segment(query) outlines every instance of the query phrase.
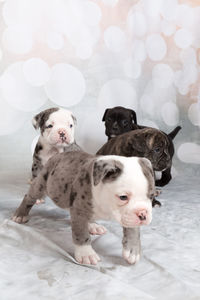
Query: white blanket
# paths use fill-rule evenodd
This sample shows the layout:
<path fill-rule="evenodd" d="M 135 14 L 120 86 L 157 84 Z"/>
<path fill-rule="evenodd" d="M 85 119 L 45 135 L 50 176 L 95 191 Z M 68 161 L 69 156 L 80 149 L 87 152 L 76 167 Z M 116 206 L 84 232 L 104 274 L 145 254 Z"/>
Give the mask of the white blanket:
<path fill-rule="evenodd" d="M 122 228 L 115 222 L 100 222 L 107 227 L 108 231 L 106 235 L 93 237 L 93 246 L 102 259 L 98 266 L 84 266 L 77 264 L 73 257 L 73 249 L 69 213 L 58 208 L 47 198 L 45 204 L 33 207 L 30 214 L 30 221 L 22 226 L 11 221 L 10 217 L 20 202 L 28 187 L 18 178 L 9 180 L 2 176 L 4 180 L 0 198 L 0 279 L 0 300 L 16 300 L 21 299 L 38 300 L 75 300 L 105 300 L 164 299 L 185 300 L 200 299 L 200 268 L 199 247 L 200 243 L 199 226 L 200 197 L 199 182 L 187 177 L 175 178 L 169 185 L 165 187 L 159 199 L 162 203 L 162 207 L 153 209 L 153 220 L 150 226 L 141 228 L 142 258 L 136 265 L 130 266 L 124 261 L 121 255 L 122 247 L 121 243 L 122 235 Z"/>

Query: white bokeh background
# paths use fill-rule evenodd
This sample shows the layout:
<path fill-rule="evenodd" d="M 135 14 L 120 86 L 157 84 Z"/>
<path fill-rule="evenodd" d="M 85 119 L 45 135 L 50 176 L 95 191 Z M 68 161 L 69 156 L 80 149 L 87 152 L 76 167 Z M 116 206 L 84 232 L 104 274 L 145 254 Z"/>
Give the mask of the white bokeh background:
<path fill-rule="evenodd" d="M 0 300 L 20 300 L 25 298 L 31 300 L 81 300 L 148 300 L 152 299 L 171 300 L 199 300 L 200 291 L 199 232 L 200 191 L 199 186 L 200 168 L 200 0 L 0 0 L 0 246 Z M 51 107 L 60 106 L 71 110 L 77 119 L 75 134 L 77 143 L 86 151 L 94 153 L 106 142 L 105 129 L 102 119 L 105 109 L 119 105 L 136 110 L 139 124 L 158 128 L 168 133 L 178 125 L 183 127 L 174 140 L 175 148 L 172 171 L 173 180 L 163 188 L 158 200 L 162 203 L 162 207 L 153 209 L 153 219 L 151 225 L 141 227 L 142 256 L 140 262 L 132 266 L 125 263 L 121 255 L 121 243 L 122 233 L 121 226 L 114 221 L 102 222 L 108 230 L 106 235 L 92 237 L 94 248 L 101 257 L 101 261 L 98 266 L 79 266 L 73 260 L 70 219 L 68 212 L 59 208 L 47 197 L 45 205 L 35 206 L 31 213 L 30 221 L 26 224 L 18 224 L 10 220 L 13 213 L 27 191 L 32 161 L 32 155 L 39 133 L 33 127 L 31 121 L 34 115 L 43 110 Z"/>
<path fill-rule="evenodd" d="M 175 160 L 178 168 L 185 164 L 199 165 L 200 89 L 199 63 L 200 59 L 200 4 L 194 0 L 172 0 L 168 1 L 160 0 L 131 0 L 127 1 L 109 0 L 7 0 L 0 3 L 1 24 L 0 31 L 0 101 L 1 105 L 0 116 L 1 156 L 8 155 L 12 156 L 13 146 L 16 152 L 21 153 L 28 158 L 33 140 L 37 134 L 31 126 L 31 119 L 33 115 L 44 109 L 54 106 L 62 106 L 73 111 L 77 118 L 76 140 L 85 150 L 94 153 L 106 140 L 104 133 L 104 126 L 101 120 L 104 110 L 117 105 L 121 105 L 136 110 L 138 117 L 138 123 L 159 128 L 169 133 L 176 125 L 182 125 L 182 130 L 175 140 L 176 150 Z M 19 144 L 15 144 L 17 140 L 21 140 Z"/>

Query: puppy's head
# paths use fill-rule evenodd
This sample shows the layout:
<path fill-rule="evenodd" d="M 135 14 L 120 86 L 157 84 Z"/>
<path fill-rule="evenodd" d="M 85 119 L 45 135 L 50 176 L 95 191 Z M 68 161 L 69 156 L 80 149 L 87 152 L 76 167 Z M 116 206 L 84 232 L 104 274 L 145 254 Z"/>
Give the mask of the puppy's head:
<path fill-rule="evenodd" d="M 110 217 L 115 219 L 124 227 L 133 227 L 143 225 L 148 225 L 152 219 L 152 201 L 155 194 L 154 176 L 152 167 L 150 161 L 145 158 L 116 156 L 112 154 L 107 156 L 100 156 L 94 164 L 93 171 L 93 192 L 94 200 L 99 211 L 102 211 Z"/>
<path fill-rule="evenodd" d="M 124 108 L 124 107 L 119 106 L 111 109 L 106 109 L 104 115 L 102 119 L 103 122 L 105 122 L 105 128 L 106 128 L 105 132 L 109 139 L 116 136 L 124 133 L 129 131 L 133 129 L 133 123 L 137 124 L 137 120 L 135 111 L 133 110 Z"/>
<path fill-rule="evenodd" d="M 157 171 L 162 171 L 170 167 L 172 162 L 171 157 L 169 150 L 169 140 L 166 134 L 165 134 L 159 130 L 152 128 L 144 128 L 146 129 L 141 129 L 136 131 L 132 131 L 134 132 L 130 134 L 130 139 L 128 143 L 129 143 L 130 148 L 129 152 L 131 153 L 132 151 L 133 155 L 135 155 L 142 156 L 148 158 L 151 162 L 154 170 Z"/>
<path fill-rule="evenodd" d="M 60 147 L 64 147 L 74 142 L 74 127 L 76 123 L 76 119 L 70 111 L 60 108 L 51 108 L 41 112 L 34 117 L 32 121 L 32 123 L 35 129 L 40 129 L 41 134 L 47 143 L 53 146 Z"/>

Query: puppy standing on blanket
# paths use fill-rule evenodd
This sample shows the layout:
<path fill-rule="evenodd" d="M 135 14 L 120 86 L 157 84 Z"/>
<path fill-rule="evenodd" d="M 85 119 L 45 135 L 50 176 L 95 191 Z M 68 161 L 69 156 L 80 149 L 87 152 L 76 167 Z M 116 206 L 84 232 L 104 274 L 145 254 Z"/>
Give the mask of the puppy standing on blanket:
<path fill-rule="evenodd" d="M 72 235 L 75 248 L 75 258 L 79 263 L 86 264 L 97 264 L 100 258 L 91 246 L 90 232 L 100 234 L 105 233 L 105 227 L 93 223 L 96 219 L 113 220 L 118 221 L 123 227 L 123 256 L 128 263 L 132 264 L 139 260 L 140 254 L 140 226 L 150 224 L 152 217 L 152 198 L 154 197 L 155 189 L 153 172 L 151 164 L 149 160 L 145 158 L 114 156 L 95 156 L 79 151 L 76 152 L 64 153 L 58 154 L 50 158 L 42 170 L 35 179 L 28 192 L 25 196 L 21 204 L 13 216 L 13 220 L 18 223 L 27 223 L 29 211 L 35 203 L 37 198 L 41 198 L 46 194 L 60 207 L 64 209 L 70 209 L 72 231 Z"/>

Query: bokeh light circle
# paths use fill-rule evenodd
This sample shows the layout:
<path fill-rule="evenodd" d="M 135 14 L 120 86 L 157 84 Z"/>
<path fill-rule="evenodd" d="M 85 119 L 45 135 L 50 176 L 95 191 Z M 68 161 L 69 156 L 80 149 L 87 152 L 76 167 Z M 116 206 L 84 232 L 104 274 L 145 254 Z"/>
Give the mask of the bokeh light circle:
<path fill-rule="evenodd" d="M 187 142 L 189 143 L 184 143 L 180 145 L 177 151 L 177 155 L 180 160 L 186 163 L 200 164 L 200 145 L 196 144 L 197 143 L 193 143 Z"/>
<path fill-rule="evenodd" d="M 69 107 L 75 105 L 81 101 L 85 93 L 86 87 L 85 80 L 81 72 L 76 68 L 69 64 L 61 63 L 53 66 L 51 70 L 50 80 L 46 83 L 45 88 L 46 93 L 51 100 L 58 105 Z"/>
<path fill-rule="evenodd" d="M 4 30 L 2 38 L 2 42 L 4 47 L 11 52 L 17 54 L 24 54 L 29 53 L 33 46 L 33 40 L 31 32 L 25 27 L 23 26 L 11 26 L 13 27 L 9 27 Z"/>
<path fill-rule="evenodd" d="M 161 115 L 163 120 L 166 124 L 170 126 L 174 126 L 178 124 L 179 120 L 179 111 L 177 105 L 175 103 L 167 102 L 162 106 L 161 111 Z"/>
<path fill-rule="evenodd" d="M 43 60 L 39 58 L 32 58 L 23 63 L 23 70 L 25 78 L 31 85 L 36 86 L 41 86 L 45 84 L 49 79 L 50 75 L 50 69 L 47 63 Z"/>
<path fill-rule="evenodd" d="M 167 88 L 171 85 L 173 84 L 174 77 L 174 73 L 172 69 L 169 65 L 165 64 L 158 64 L 154 66 L 152 70 L 153 83 L 158 87 L 163 88 Z"/>
<path fill-rule="evenodd" d="M 178 30 L 177 30 L 174 36 L 174 41 L 177 47 L 178 46 L 180 48 L 186 48 L 190 46 L 192 44 L 193 40 L 193 36 L 191 32 L 186 29 L 182 28 Z"/>
<path fill-rule="evenodd" d="M 188 110 L 188 117 L 192 124 L 196 126 L 200 126 L 200 108 L 198 104 L 199 103 L 195 103 L 191 104 Z"/>
<path fill-rule="evenodd" d="M 118 27 L 116 26 L 109 26 L 104 32 L 104 40 L 106 45 L 108 49 L 114 52 L 120 52 L 125 46 L 126 40 L 124 32 Z"/>
<path fill-rule="evenodd" d="M 153 35 L 149 35 L 146 40 L 146 47 L 147 53 L 150 59 L 154 61 L 158 61 L 163 59 L 165 56 L 167 52 L 167 47 L 165 41 L 160 34 L 151 34 Z"/>
<path fill-rule="evenodd" d="M 105 83 L 101 89 L 99 94 L 98 101 L 98 106 L 101 111 L 103 111 L 107 108 L 117 106 L 124 106 L 132 109 L 137 110 L 137 95 L 135 90 L 132 85 L 125 81 L 125 80 L 118 79 L 114 79 Z"/>
<path fill-rule="evenodd" d="M 4 99 L 9 103 L 11 107 L 15 108 L 22 111 L 30 111 L 35 110 L 39 108 L 47 101 L 47 97 L 42 87 L 34 87 L 29 84 L 26 80 L 23 71 L 23 62 L 19 62 L 12 64 L 7 68 L 3 74 L 0 79 L 0 90 Z"/>

